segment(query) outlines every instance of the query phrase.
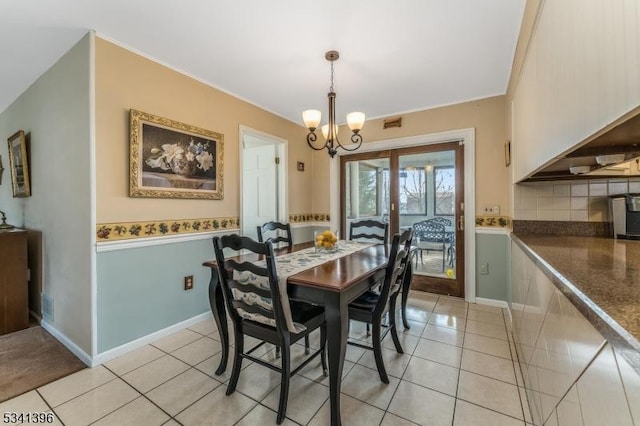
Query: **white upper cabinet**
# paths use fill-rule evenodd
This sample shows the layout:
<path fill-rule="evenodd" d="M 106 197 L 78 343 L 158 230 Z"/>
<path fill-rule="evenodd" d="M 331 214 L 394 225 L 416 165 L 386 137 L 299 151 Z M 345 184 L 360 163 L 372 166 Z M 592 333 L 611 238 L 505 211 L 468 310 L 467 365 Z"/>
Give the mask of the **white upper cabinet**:
<path fill-rule="evenodd" d="M 515 182 L 522 180 L 546 163 L 561 155 L 640 104 L 640 2 L 636 0 L 545 0 L 526 55 L 520 78 L 513 96 L 512 149 Z"/>

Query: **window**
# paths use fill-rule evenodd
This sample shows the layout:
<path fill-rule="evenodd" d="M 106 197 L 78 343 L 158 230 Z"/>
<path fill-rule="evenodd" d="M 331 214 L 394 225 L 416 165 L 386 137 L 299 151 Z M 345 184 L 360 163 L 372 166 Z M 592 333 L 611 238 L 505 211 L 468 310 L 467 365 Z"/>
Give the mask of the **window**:
<path fill-rule="evenodd" d="M 359 208 L 358 217 L 378 216 L 378 172 L 376 168 L 360 163 L 358 173 L 358 196 L 359 200 L 358 204 Z"/>
<path fill-rule="evenodd" d="M 400 215 L 406 215 L 414 214 L 417 215 L 426 215 L 426 177 L 425 170 L 408 167 L 401 171 L 399 176 L 400 188 L 399 194 L 400 208 Z"/>
<path fill-rule="evenodd" d="M 435 205 L 435 215 L 455 215 L 455 171 L 454 167 L 449 166 L 445 167 L 434 167 L 434 183 Z"/>

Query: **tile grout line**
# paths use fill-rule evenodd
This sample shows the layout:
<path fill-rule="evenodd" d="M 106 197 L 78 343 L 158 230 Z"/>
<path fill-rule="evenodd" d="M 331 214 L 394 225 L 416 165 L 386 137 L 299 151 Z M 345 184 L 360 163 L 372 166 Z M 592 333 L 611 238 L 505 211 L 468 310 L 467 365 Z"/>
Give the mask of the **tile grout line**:
<path fill-rule="evenodd" d="M 159 384 L 149 389 L 145 392 L 139 390 L 125 378 L 116 374 L 116 376 L 122 380 L 137 391 L 144 395 L 145 394 L 154 390 L 170 381 L 184 373 L 190 369 L 195 367 L 176 357 L 170 353 L 165 352 L 165 356 L 169 356 L 178 361 L 188 366 L 187 369 L 175 375 L 170 377 L 166 380 Z M 153 362 L 162 358 L 160 357 L 155 360 L 148 363 L 144 364 L 145 366 Z M 143 366 L 141 366 L 131 371 L 131 372 L 137 370 Z M 129 372 L 124 375 L 131 373 Z"/>
<path fill-rule="evenodd" d="M 462 398 L 456 398 L 461 401 L 465 401 L 464 402 L 484 409 L 501 415 L 518 421 L 523 423 L 527 423 L 526 420 L 515 417 L 511 415 L 479 404 Z"/>
<path fill-rule="evenodd" d="M 522 394 L 520 390 L 520 386 L 518 384 L 517 372 L 515 370 L 514 355 L 517 360 L 519 366 L 519 358 L 517 354 L 518 353 L 514 354 L 515 341 L 512 349 L 511 341 L 508 340 L 509 352 L 510 350 L 512 368 L 516 382 L 516 384 L 518 391 L 518 396 L 523 417 L 523 419 L 526 423 L 527 416 L 525 414 L 524 405 L 522 399 Z M 509 331 L 506 326 L 506 320 L 505 316 L 504 311 L 502 312 L 505 325 L 505 329 L 507 333 L 507 338 L 509 338 Z M 523 389 L 525 389 L 524 384 L 524 377 L 521 372 Z M 533 416 L 529 412 L 529 418 L 533 419 Z M 525 392 L 525 399 L 526 397 L 526 390 Z M 527 405 L 529 405 L 528 400 L 527 401 Z M 530 406 L 529 409 L 530 412 Z"/>
<path fill-rule="evenodd" d="M 579 396 L 579 390 L 577 385 L 579 381 L 582 377 L 605 349 L 608 345 L 608 341 L 604 340 L 598 349 L 593 357 L 583 369 L 578 376 L 569 387 L 563 394 L 555 405 L 552 411 L 542 423 L 544 424 L 550 417 L 554 410 L 556 410 L 562 401 L 568 394 L 575 385 L 576 387 L 576 391 Z M 615 354 L 614 356 L 614 362 L 615 360 Z M 581 412 L 582 415 L 582 409 Z"/>
<path fill-rule="evenodd" d="M 52 407 L 49 403 L 39 391 L 37 387 L 35 390 L 37 394 L 50 409 L 51 411 L 54 415 L 57 420 L 64 426 L 64 423 L 60 417 L 55 411 L 54 407 Z M 62 405 L 61 403 L 59 406 Z"/>
<path fill-rule="evenodd" d="M 399 417 L 412 423 L 414 422 L 401 416 L 396 415 L 398 414 L 391 413 L 388 411 L 397 393 L 398 389 L 402 383 L 403 379 L 407 382 L 416 385 L 418 385 L 404 379 L 404 377 L 414 355 L 413 354 L 417 348 L 417 344 L 416 347 L 410 356 L 409 362 L 405 368 L 398 384 L 390 399 L 386 409 L 384 411 L 383 417 L 380 424 L 382 424 L 387 413 L 389 413 L 395 416 Z M 430 311 L 429 320 L 433 312 L 433 310 L 439 301 L 440 297 L 438 296 L 434 305 L 431 312 Z M 420 340 L 423 337 L 419 337 Z M 426 331 L 426 324 L 425 329 Z"/>
<path fill-rule="evenodd" d="M 464 345 L 466 337 L 466 332 L 468 317 L 469 310 L 468 309 L 468 304 L 466 304 L 467 309 L 465 317 L 465 329 L 462 335 L 462 346 L 460 354 L 460 359 L 458 367 L 458 379 L 456 384 L 456 388 L 454 400 L 454 404 L 451 422 L 451 425 L 453 426 L 455 422 L 456 413 L 461 377 L 462 365 L 464 353 Z"/>
<path fill-rule="evenodd" d="M 625 384 L 620 366 L 620 363 L 618 359 L 621 355 L 617 354 L 615 349 L 611 346 L 611 351 L 613 355 L 616 365 L 617 372 L 620 379 L 627 404 L 628 409 L 632 419 L 634 418 L 633 413 L 631 407 L 631 401 L 629 400 L 628 391 L 627 389 L 629 386 Z"/>
<path fill-rule="evenodd" d="M 77 399 L 82 396 L 87 394 L 119 378 L 117 375 L 109 380 L 108 380 L 103 383 L 77 395 L 69 399 L 62 402 L 55 407 L 53 407 L 48 403 L 44 396 L 41 395 L 42 398 L 48 406 L 52 407 L 52 410 L 54 410 L 72 401 Z M 60 418 L 58 417 L 56 413 L 56 417 Z M 37 393 L 40 394 L 40 392 Z M 78 373 L 73 373 L 76 374 Z"/>
<path fill-rule="evenodd" d="M 262 403 L 268 396 L 272 392 L 281 384 L 277 384 L 272 388 L 270 389 L 262 400 L 258 400 L 251 396 L 244 393 L 237 389 L 233 392 L 236 393 L 236 392 L 245 397 L 256 403 L 238 422 L 252 411 L 258 404 L 272 411 L 274 410 Z M 219 385 L 199 398 L 194 401 L 176 414 L 172 419 L 176 420 L 175 417 L 181 414 L 194 405 L 199 401 L 219 388 L 223 386 L 228 386 L 228 383 L 219 382 Z M 308 378 L 304 376 L 300 376 L 316 384 L 326 387 L 326 385 L 316 381 Z M 198 371 L 199 371 L 217 381 L 216 379 L 201 371 L 194 367 L 190 367 Z M 285 418 L 297 424 L 300 424 L 288 417 Z M 255 364 L 252 361 L 251 364 Z M 321 408 L 324 403 L 321 404 Z M 249 366 L 248 364 L 245 368 Z M 245 369 L 243 368 L 241 371 Z M 226 395 L 226 389 L 225 392 Z"/>
<path fill-rule="evenodd" d="M 153 401 L 148 397 L 147 397 L 146 393 L 141 392 L 128 382 L 121 376 L 116 373 L 107 367 L 103 366 L 108 370 L 114 374 L 118 378 L 128 385 L 130 387 L 140 394 L 140 395 L 151 403 L 163 412 L 169 416 L 169 419 L 173 419 L 173 416 Z M 117 410 L 115 410 L 98 419 L 91 423 L 96 422 Z M 138 398 L 134 398 L 133 400 L 118 409 L 123 407 L 136 400 Z M 172 378 L 162 383 L 164 384 L 173 379 Z M 148 391 L 150 392 L 152 390 L 152 389 Z"/>

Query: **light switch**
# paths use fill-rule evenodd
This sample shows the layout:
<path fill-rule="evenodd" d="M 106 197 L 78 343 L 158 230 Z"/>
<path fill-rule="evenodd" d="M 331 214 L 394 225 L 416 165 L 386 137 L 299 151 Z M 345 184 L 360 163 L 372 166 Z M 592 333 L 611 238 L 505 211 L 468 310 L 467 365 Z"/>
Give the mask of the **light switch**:
<path fill-rule="evenodd" d="M 489 273 L 489 264 L 487 263 L 482 263 L 484 264 L 480 264 L 479 271 L 480 274 L 483 275 L 488 275 Z"/>

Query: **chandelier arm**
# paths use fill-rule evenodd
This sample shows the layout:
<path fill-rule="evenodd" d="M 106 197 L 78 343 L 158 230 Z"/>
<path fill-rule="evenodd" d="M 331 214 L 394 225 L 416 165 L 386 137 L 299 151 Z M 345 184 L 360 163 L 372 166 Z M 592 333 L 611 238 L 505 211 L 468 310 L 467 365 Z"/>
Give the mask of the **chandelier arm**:
<path fill-rule="evenodd" d="M 361 146 L 362 142 L 362 137 L 358 134 L 354 134 L 351 136 L 351 140 L 353 143 L 357 143 L 357 145 L 350 148 L 348 148 L 340 143 L 336 137 L 336 144 L 341 148 L 346 151 L 354 151 L 358 149 Z"/>
<path fill-rule="evenodd" d="M 341 148 L 346 151 L 354 151 L 358 149 L 361 145 L 363 140 L 362 136 L 358 133 L 355 133 L 351 135 L 351 142 L 357 145 L 350 147 L 350 148 L 346 146 L 341 144 L 337 138 L 336 139 L 337 146 Z"/>
<path fill-rule="evenodd" d="M 352 143 L 357 144 L 357 147 L 355 149 L 359 148 L 363 141 L 362 135 L 360 133 L 354 132 L 351 137 L 351 139 Z"/>
<path fill-rule="evenodd" d="M 321 147 L 318 148 L 312 144 L 317 140 L 317 135 L 313 132 L 309 132 L 307 135 L 306 139 L 309 146 L 311 148 L 317 151 L 318 151 L 322 150 L 326 148 L 326 143 Z"/>

